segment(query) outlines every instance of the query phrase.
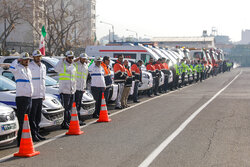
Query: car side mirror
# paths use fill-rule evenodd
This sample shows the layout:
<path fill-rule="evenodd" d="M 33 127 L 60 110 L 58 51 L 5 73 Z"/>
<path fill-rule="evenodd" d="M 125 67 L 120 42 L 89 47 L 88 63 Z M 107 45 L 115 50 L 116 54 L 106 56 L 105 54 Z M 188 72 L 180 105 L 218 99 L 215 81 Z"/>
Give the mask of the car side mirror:
<path fill-rule="evenodd" d="M 48 71 L 48 73 L 56 73 L 54 68 L 49 68 Z"/>

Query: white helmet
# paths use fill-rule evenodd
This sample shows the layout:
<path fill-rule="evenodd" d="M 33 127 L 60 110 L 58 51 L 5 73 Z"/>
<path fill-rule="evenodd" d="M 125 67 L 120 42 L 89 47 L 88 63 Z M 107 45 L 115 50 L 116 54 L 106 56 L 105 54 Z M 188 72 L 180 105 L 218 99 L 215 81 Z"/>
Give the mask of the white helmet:
<path fill-rule="evenodd" d="M 74 52 L 72 51 L 67 51 L 65 55 L 67 56 L 65 57 L 74 57 Z"/>
<path fill-rule="evenodd" d="M 38 56 L 42 56 L 41 52 L 39 51 L 41 50 L 35 50 L 32 54 L 33 57 Z"/>
<path fill-rule="evenodd" d="M 29 53 L 25 52 L 23 52 L 22 54 L 21 52 L 20 59 L 26 60 L 27 59 L 31 59 L 31 56 L 30 58 Z"/>
<path fill-rule="evenodd" d="M 101 62 L 103 60 L 102 57 L 95 57 L 95 60 L 93 61 L 96 61 L 99 62 L 97 61 Z"/>
<path fill-rule="evenodd" d="M 79 57 L 82 58 L 83 58 L 87 59 L 88 57 L 89 56 L 85 53 L 81 53 Z"/>

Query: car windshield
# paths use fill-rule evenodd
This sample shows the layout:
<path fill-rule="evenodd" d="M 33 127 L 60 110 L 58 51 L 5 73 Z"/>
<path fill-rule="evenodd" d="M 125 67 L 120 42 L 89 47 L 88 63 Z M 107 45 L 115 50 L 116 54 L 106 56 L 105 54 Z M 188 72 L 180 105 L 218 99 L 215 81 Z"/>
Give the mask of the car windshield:
<path fill-rule="evenodd" d="M 15 82 L 3 76 L 0 76 L 0 91 L 11 91 L 16 90 L 16 86 Z"/>
<path fill-rule="evenodd" d="M 150 49 L 152 48 L 149 48 L 145 47 L 146 50 L 152 55 L 155 60 L 158 60 L 160 58 L 155 52 Z"/>
<path fill-rule="evenodd" d="M 54 68 L 56 65 L 59 61 L 59 60 L 55 58 L 45 57 L 42 59 L 46 59 Z"/>
<path fill-rule="evenodd" d="M 54 79 L 48 76 L 46 76 L 45 81 L 46 86 L 53 86 L 58 84 L 58 82 Z"/>

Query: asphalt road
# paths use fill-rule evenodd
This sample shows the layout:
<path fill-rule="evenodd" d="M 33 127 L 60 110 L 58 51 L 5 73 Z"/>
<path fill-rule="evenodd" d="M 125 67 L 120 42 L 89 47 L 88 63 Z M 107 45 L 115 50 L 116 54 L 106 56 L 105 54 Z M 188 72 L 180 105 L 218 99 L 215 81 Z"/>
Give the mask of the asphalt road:
<path fill-rule="evenodd" d="M 187 119 L 199 110 L 199 112 L 184 128 L 182 125 L 182 131 L 170 140 L 169 144 L 162 149 L 151 161 L 150 166 L 161 167 L 174 167 L 233 166 L 237 167 L 242 166 L 250 166 L 250 110 L 250 68 L 243 69 L 235 69 L 231 72 L 227 72 L 207 80 L 202 83 L 195 84 L 176 91 L 153 98 L 144 98 L 142 103 L 125 110 L 118 111 L 114 110 L 111 115 L 112 122 L 106 123 L 93 123 L 93 119 L 88 121 L 88 125 L 82 128 L 85 133 L 79 136 L 69 136 L 59 135 L 66 131 L 61 130 L 53 131 L 47 130 L 47 135 L 50 139 L 43 143 L 36 144 L 36 150 L 41 151 L 40 155 L 30 158 L 16 158 L 9 156 L 5 162 L 0 163 L 0 167 L 14 167 L 18 166 L 37 167 L 64 167 L 83 167 L 81 166 L 92 167 L 98 166 L 107 167 L 130 167 L 139 166 L 159 146 L 170 136 L 174 134 Z M 0 159 L 8 155 L 17 151 L 17 148 L 0 149 Z M 215 94 L 222 90 L 226 85 L 228 87 L 212 100 L 211 99 Z M 237 76 L 238 76 L 232 83 L 231 81 Z M 56 134 L 61 136 L 55 138 Z"/>

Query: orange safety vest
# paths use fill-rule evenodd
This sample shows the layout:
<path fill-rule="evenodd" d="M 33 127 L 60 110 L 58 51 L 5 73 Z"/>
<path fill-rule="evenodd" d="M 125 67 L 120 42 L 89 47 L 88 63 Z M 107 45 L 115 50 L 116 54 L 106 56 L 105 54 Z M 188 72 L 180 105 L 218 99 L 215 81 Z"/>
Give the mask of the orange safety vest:
<path fill-rule="evenodd" d="M 160 64 L 161 70 L 165 70 L 165 68 L 163 64 L 161 62 Z"/>
<path fill-rule="evenodd" d="M 101 65 L 103 67 L 104 71 L 104 76 L 112 75 L 111 74 L 110 69 L 108 68 L 106 64 L 102 62 Z"/>
<path fill-rule="evenodd" d="M 126 71 L 128 76 L 131 77 L 132 77 L 132 73 L 131 69 L 125 68 Z"/>
<path fill-rule="evenodd" d="M 146 67 L 147 71 L 151 72 L 155 72 L 155 70 L 156 70 L 154 65 L 152 63 L 148 63 Z"/>
<path fill-rule="evenodd" d="M 163 63 L 164 69 L 169 70 L 169 67 L 167 63 Z"/>
<path fill-rule="evenodd" d="M 161 71 L 161 67 L 160 64 L 155 64 L 155 69 Z"/>
<path fill-rule="evenodd" d="M 140 77 L 141 72 L 138 66 L 136 65 L 138 64 L 133 64 L 131 67 L 132 74 L 133 74 L 136 81 L 140 81 L 141 79 L 141 75 Z"/>
<path fill-rule="evenodd" d="M 126 79 L 125 72 L 126 71 L 124 65 L 119 62 L 118 59 L 114 66 L 114 81 L 118 83 L 126 82 L 125 81 L 125 77 Z"/>

